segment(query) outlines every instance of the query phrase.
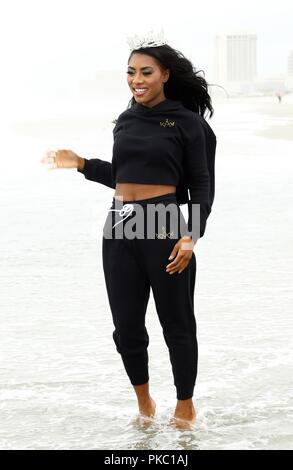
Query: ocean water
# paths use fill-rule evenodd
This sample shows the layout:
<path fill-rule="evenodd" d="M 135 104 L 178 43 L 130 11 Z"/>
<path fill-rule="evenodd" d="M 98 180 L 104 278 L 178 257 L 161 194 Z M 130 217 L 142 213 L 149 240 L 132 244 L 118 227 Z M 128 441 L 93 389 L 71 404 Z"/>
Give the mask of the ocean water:
<path fill-rule="evenodd" d="M 196 244 L 197 272 L 195 294 L 195 311 L 198 329 L 199 365 L 194 401 L 198 414 L 194 429 L 182 431 L 167 426 L 177 401 L 168 353 L 151 294 L 146 321 L 149 337 L 150 392 L 157 403 L 157 418 L 146 428 L 137 419 L 136 399 L 112 339 L 113 328 L 103 276 L 101 250 L 102 230 L 114 190 L 86 180 L 75 170 L 48 170 L 38 162 L 47 149 L 70 148 L 83 157 L 111 160 L 113 119 L 126 107 L 126 101 L 113 102 L 110 108 L 100 101 L 97 110 L 67 103 L 66 112 L 54 114 L 54 110 L 41 118 L 32 115 L 0 123 L 3 132 L 0 180 L 0 278 L 0 449 L 293 449 L 292 324 L 292 269 L 293 141 L 263 137 L 259 133 L 269 127 L 290 123 L 288 113 L 274 115 L 274 99 L 249 98 L 215 102 L 215 115 L 210 122 L 218 138 L 216 162 L 216 192 L 213 210 L 208 220 L 206 235 Z M 265 112 L 269 105 L 271 114 Z"/>

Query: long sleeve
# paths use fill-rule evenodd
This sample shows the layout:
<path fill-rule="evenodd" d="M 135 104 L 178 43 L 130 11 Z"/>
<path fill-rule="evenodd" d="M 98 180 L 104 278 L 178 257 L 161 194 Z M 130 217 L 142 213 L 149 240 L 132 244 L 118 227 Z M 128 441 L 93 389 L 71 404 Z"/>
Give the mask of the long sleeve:
<path fill-rule="evenodd" d="M 207 145 L 205 132 L 199 118 L 194 120 L 191 133 L 190 132 L 184 150 L 184 163 L 185 181 L 189 190 L 190 198 L 188 202 L 188 221 L 187 226 L 190 233 L 195 241 L 204 235 L 206 226 L 206 222 L 211 210 L 210 192 L 211 186 L 207 155 Z M 201 206 L 192 206 L 198 204 Z"/>
<path fill-rule="evenodd" d="M 86 179 L 100 183 L 111 188 L 115 188 L 115 183 L 112 176 L 112 165 L 110 162 L 99 159 L 85 159 L 84 158 L 85 162 L 83 170 L 77 169 L 77 171 L 83 174 Z"/>

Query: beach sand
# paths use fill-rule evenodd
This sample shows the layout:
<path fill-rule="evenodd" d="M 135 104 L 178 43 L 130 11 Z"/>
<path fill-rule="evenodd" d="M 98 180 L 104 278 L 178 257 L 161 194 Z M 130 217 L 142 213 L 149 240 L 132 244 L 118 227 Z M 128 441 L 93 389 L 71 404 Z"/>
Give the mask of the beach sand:
<path fill-rule="evenodd" d="M 0 319 L 1 323 L 0 358 L 0 449 L 165 449 L 182 450 L 291 449 L 293 441 L 292 416 L 292 374 L 291 335 L 293 294 L 290 285 L 293 264 L 292 227 L 293 172 L 291 131 L 293 99 L 287 94 L 281 103 L 274 97 L 243 97 L 215 102 L 215 116 L 211 121 L 217 140 L 215 200 L 204 237 L 195 248 L 197 268 L 194 304 L 198 330 L 199 364 L 194 403 L 197 413 L 196 430 L 175 431 L 167 424 L 174 410 L 176 396 L 168 349 L 164 340 L 152 292 L 146 315 L 146 326 L 150 337 L 149 352 L 150 381 L 158 406 L 157 418 L 147 430 L 136 421 L 136 399 L 112 338 L 113 323 L 104 280 L 102 257 L 102 232 L 113 193 L 108 187 L 87 180 L 73 169 L 50 171 L 41 167 L 39 160 L 46 149 L 69 148 L 87 158 L 111 159 L 113 141 L 111 120 L 124 108 L 118 103 L 109 108 L 108 101 L 95 103 L 87 111 L 87 102 L 52 102 L 48 115 L 36 116 L 34 108 L 26 118 L 14 115 L 16 127 L 1 127 L 2 169 L 0 176 L 1 237 L 0 250 Z M 124 294 L 133 295 L 130 287 Z"/>
<path fill-rule="evenodd" d="M 256 113 L 269 115 L 275 120 L 276 124 L 255 132 L 255 135 L 276 139 L 280 139 L 293 140 L 293 104 L 291 96 L 285 96 L 280 103 L 277 100 L 277 98 L 273 101 L 264 102 L 258 105 L 256 105 L 255 110 Z"/>

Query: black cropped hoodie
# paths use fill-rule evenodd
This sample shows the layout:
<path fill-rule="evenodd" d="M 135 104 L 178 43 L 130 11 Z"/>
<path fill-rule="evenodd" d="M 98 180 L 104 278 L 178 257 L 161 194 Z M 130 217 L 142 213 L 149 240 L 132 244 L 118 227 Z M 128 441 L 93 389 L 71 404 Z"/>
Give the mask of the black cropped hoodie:
<path fill-rule="evenodd" d="M 216 144 L 216 136 L 206 120 L 198 114 L 184 107 L 181 102 L 168 98 L 151 108 L 137 102 L 118 116 L 113 132 L 114 137 L 112 162 L 99 159 L 86 159 L 83 170 L 77 169 L 88 179 L 115 189 L 116 183 L 130 183 L 175 185 L 177 201 L 180 205 L 188 203 L 188 230 L 192 233 L 192 204 L 200 204 L 200 238 L 204 235 L 207 219 L 211 211 L 214 198 L 214 168 Z"/>

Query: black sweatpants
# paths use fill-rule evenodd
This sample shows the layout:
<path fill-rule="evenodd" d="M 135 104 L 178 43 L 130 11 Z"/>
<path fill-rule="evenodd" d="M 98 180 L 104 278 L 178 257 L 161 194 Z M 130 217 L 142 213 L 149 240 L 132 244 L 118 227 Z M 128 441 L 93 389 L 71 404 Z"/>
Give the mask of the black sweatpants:
<path fill-rule="evenodd" d="M 149 343 L 149 338 L 145 323 L 145 318 L 151 287 L 157 312 L 169 353 L 178 400 L 192 398 L 197 375 L 198 351 L 196 332 L 196 322 L 194 314 L 194 292 L 196 272 L 196 260 L 194 251 L 186 268 L 179 275 L 178 271 L 172 274 L 166 273 L 166 266 L 172 261 L 168 259 L 176 242 L 186 233 L 181 231 L 178 220 L 186 224 L 183 215 L 177 202 L 175 192 L 137 201 L 122 201 L 114 197 L 104 225 L 102 245 L 103 267 L 107 292 L 114 325 L 113 338 L 132 385 L 145 384 L 149 380 L 147 347 Z M 125 225 L 133 223 L 138 214 L 144 223 L 143 237 L 130 238 L 125 231 Z M 158 216 L 151 217 L 147 213 L 148 204 L 158 208 L 158 203 L 170 207 L 171 202 L 173 210 L 166 214 L 165 223 L 160 222 Z M 147 226 L 153 220 L 156 234 L 153 238 L 148 238 Z M 138 223 L 132 225 L 137 229 Z M 117 230 L 118 224 L 120 230 L 118 235 Z"/>

